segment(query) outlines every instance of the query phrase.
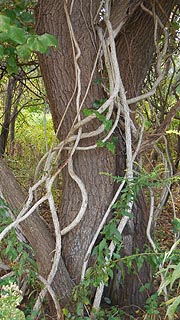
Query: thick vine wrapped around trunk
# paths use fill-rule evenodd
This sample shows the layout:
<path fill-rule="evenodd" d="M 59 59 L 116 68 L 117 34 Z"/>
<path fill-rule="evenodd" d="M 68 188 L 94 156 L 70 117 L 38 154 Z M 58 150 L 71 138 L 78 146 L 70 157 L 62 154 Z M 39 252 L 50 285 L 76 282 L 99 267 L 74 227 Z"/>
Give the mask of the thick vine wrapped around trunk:
<path fill-rule="evenodd" d="M 121 120 L 114 132 L 118 139 L 114 156 L 107 148 L 97 148 L 96 144 L 98 139 L 103 139 L 106 134 L 104 130 L 99 130 L 97 134 L 93 134 L 102 124 L 91 114 L 92 120 L 83 125 L 84 117 L 82 109 L 92 109 L 95 100 L 107 99 L 109 106 L 106 116 L 115 122 L 118 105 L 118 95 L 124 85 L 128 99 L 140 94 L 146 74 L 151 65 L 155 50 L 154 41 L 154 17 L 147 12 L 151 7 L 151 1 L 147 2 L 147 10 L 143 10 L 142 1 L 112 1 L 110 21 L 102 21 L 98 9 L 100 5 L 100 1 L 75 0 L 70 3 L 62 0 L 47 1 L 39 0 L 36 10 L 36 29 L 38 33 L 51 33 L 57 37 L 59 44 L 58 50 L 51 49 L 49 54 L 39 55 L 39 62 L 46 89 L 55 130 L 60 142 L 60 150 L 65 146 L 58 164 L 57 172 L 62 166 L 62 202 L 58 210 L 58 216 L 60 223 L 62 235 L 62 255 L 56 275 L 53 282 L 53 287 L 57 296 L 61 296 L 61 308 L 68 302 L 73 286 L 80 282 L 84 260 L 90 244 L 113 198 L 117 188 L 111 176 L 105 173 L 124 176 L 127 166 L 127 148 L 126 133 L 124 129 L 125 115 L 121 113 Z M 46 226 L 37 214 L 33 214 L 21 224 L 23 231 L 35 250 L 40 273 L 46 278 L 49 273 L 52 262 L 52 253 L 55 247 L 55 241 Z M 150 278 L 150 269 L 144 264 L 140 275 L 125 275 L 124 283 L 119 283 L 119 278 L 115 276 L 107 291 L 112 303 L 131 308 L 131 304 L 143 308 L 147 293 L 140 293 L 139 289 L 142 284 L 148 282 Z M 134 218 L 128 222 L 123 233 L 123 241 L 124 245 L 122 254 L 131 255 L 137 248 L 142 252 L 147 241 L 146 236 L 146 230 L 148 219 L 148 211 L 145 197 L 141 193 L 133 207 Z M 24 195 L 1 159 L 1 169 L 0 186 L 12 209 L 19 209 L 25 200 Z M 156 12 L 164 25 L 176 1 L 170 1 L 160 0 L 157 5 Z M 120 88 L 116 83 L 117 68 L 120 73 L 123 84 Z M 76 226 L 66 233 L 66 227 L 77 221 Z M 132 112 L 132 133 L 137 129 Z M 113 39 L 110 50 L 107 43 L 115 36 L 115 44 Z M 112 71 L 114 75 L 110 74 L 107 61 L 109 59 Z M 100 76 L 104 86 L 97 85 Z M 137 105 L 133 104 L 130 111 L 135 111 Z M 82 211 L 82 216 L 76 220 L 78 213 Z M 158 28 L 157 37 L 163 32 Z M 6 174 L 9 184 L 5 180 Z M 117 59 L 119 66 L 115 64 Z M 113 113 L 111 107 L 115 107 Z"/>
<path fill-rule="evenodd" d="M 53 253 L 55 246 L 55 242 L 49 230 L 44 222 L 37 213 L 33 213 L 30 217 L 23 221 L 20 225 L 22 231 L 24 235 L 31 245 L 34 251 L 35 255 L 35 259 L 37 262 L 40 274 L 45 278 L 47 278 L 51 268 Z M 3 159 L 0 158 L 0 190 L 2 190 L 4 197 L 10 208 L 15 216 L 22 209 L 24 204 L 26 200 L 26 196 L 17 181 L 10 169 L 7 166 Z M 71 294 L 73 286 L 71 280 L 62 260 L 61 260 L 59 268 L 59 274 L 58 272 L 53 285 L 55 291 L 60 293 L 62 298 L 62 302 L 64 305 L 68 302 L 68 298 Z M 58 286 L 61 281 L 61 287 Z"/>
<path fill-rule="evenodd" d="M 88 199 L 88 207 L 81 223 L 63 238 L 63 259 L 72 278 L 77 284 L 80 278 L 82 262 L 90 242 L 113 196 L 115 190 L 111 179 L 106 176 L 100 175 L 99 172 L 108 172 L 114 174 L 123 174 L 125 159 L 123 136 L 118 136 L 121 149 L 117 150 L 117 156 L 113 157 L 106 149 L 98 149 L 86 151 L 76 151 L 73 158 L 75 172 L 82 180 L 87 189 Z M 53 50 L 50 55 L 44 55 L 39 57 L 40 64 L 44 80 L 56 131 L 70 99 L 70 105 L 63 121 L 59 134 L 63 139 L 70 129 L 76 114 L 75 99 L 71 99 L 76 82 L 74 60 L 72 48 L 72 40 L 63 1 L 46 2 L 40 1 L 37 16 L 37 29 L 39 33 L 47 32 L 52 33 L 58 38 L 59 44 L 58 52 Z M 154 50 L 154 18 L 140 8 L 141 1 L 131 4 L 127 1 L 113 1 L 111 20 L 116 30 L 120 23 L 123 27 L 116 37 L 117 51 L 122 78 L 127 92 L 127 97 L 131 98 L 139 94 L 145 77 L 152 61 Z M 97 2 L 75 1 L 68 10 L 74 34 L 80 50 L 79 66 L 81 71 L 81 100 L 88 85 L 98 48 L 98 40 L 92 19 L 95 15 Z M 64 226 L 71 222 L 79 210 L 81 198 L 78 187 L 68 174 L 66 167 L 63 172 L 63 196 L 62 203 L 59 213 L 59 219 Z M 124 235 L 124 241 L 130 238 L 131 246 L 130 255 L 137 247 L 143 250 L 143 244 L 147 241 L 145 232 L 148 218 L 148 212 L 143 195 L 138 200 L 134 211 L 135 217 L 130 232 L 126 230 L 128 236 Z M 127 278 L 123 286 L 118 288 L 116 303 L 123 305 L 137 304 L 143 306 L 145 297 L 141 298 L 139 292 L 140 281 L 133 276 Z M 92 108 L 93 101 L 105 95 L 93 82 L 84 103 L 85 107 Z M 162 0 L 158 7 L 157 12 L 164 24 L 174 4 Z M 149 270 L 145 267 L 141 273 L 143 282 L 147 282 L 149 277 Z M 92 131 L 97 124 L 92 122 L 86 126 L 86 131 Z M 85 141 L 86 145 L 92 144 L 92 137 Z M 165 9 L 166 15 L 160 10 L 161 6 Z M 97 70 L 93 78 L 98 78 Z"/>

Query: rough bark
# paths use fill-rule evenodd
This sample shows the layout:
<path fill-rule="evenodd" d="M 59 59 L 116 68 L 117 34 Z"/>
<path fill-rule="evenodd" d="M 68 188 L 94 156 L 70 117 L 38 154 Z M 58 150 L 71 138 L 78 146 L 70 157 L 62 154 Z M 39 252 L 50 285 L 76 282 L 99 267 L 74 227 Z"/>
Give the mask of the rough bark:
<path fill-rule="evenodd" d="M 37 262 L 38 266 L 38 272 L 46 279 L 51 269 L 52 260 L 53 256 L 53 251 L 55 247 L 55 241 L 46 225 L 37 213 L 33 213 L 32 215 L 21 223 L 20 226 L 24 235 L 31 245 L 34 251 L 35 257 L 34 257 Z M 0 189 L 10 208 L 15 215 L 21 210 L 26 200 L 26 196 L 19 185 L 16 179 L 9 168 L 7 166 L 3 159 L 0 158 Z M 68 302 L 68 298 L 72 291 L 73 285 L 70 279 L 67 271 L 61 258 L 60 266 L 53 285 L 54 290 L 60 294 L 62 299 L 62 305 L 64 305 Z"/>
<path fill-rule="evenodd" d="M 154 37 L 154 21 L 152 16 L 142 10 L 140 5 L 129 18 L 122 29 L 117 38 L 117 52 L 121 74 L 128 98 L 131 98 L 137 96 L 141 93 L 143 82 L 153 60 L 155 50 Z M 110 296 L 113 302 L 123 306 L 138 306 L 143 307 L 146 296 L 146 292 L 140 294 L 139 289 L 143 283 L 149 282 L 150 278 L 150 268 L 146 263 L 141 270 L 138 276 L 126 274 L 123 284 L 122 282 L 118 288 L 117 283 L 111 284 L 111 289 Z M 147 243 L 146 232 L 146 228 L 149 214 L 144 196 L 141 193 L 134 209 L 134 217 L 132 225 L 126 228 L 124 238 L 125 247 L 127 242 L 128 252 L 125 253 L 131 255 L 137 248 L 143 252 Z M 162 0 L 155 4 L 156 13 L 164 25 L 168 22 L 168 18 L 176 1 L 170 1 Z M 144 4 L 152 10 L 150 0 Z M 159 29 L 159 36 L 164 31 Z M 133 111 L 136 106 L 132 106 Z M 133 307 L 130 308 L 132 311 Z"/>
<path fill-rule="evenodd" d="M 77 283 L 80 278 L 82 263 L 85 254 L 89 244 L 106 209 L 113 196 L 113 182 L 111 178 L 98 174 L 101 172 L 110 172 L 115 173 L 115 161 L 112 155 L 107 150 L 99 149 L 82 152 L 76 152 L 73 158 L 75 172 L 81 178 L 87 189 L 88 195 L 88 208 L 81 224 L 63 238 L 63 257 L 68 270 L 73 280 Z M 68 27 L 63 6 L 63 1 L 54 1 L 53 6 L 51 1 L 45 3 L 41 2 L 39 14 L 41 18 L 38 22 L 38 32 L 49 32 L 55 34 L 59 41 L 59 49 L 56 53 L 53 49 L 51 55 L 46 56 L 40 56 L 40 64 L 46 87 L 54 122 L 56 129 L 61 118 L 74 89 L 75 84 L 74 65 Z M 84 1 L 81 8 L 81 0 L 75 2 L 71 16 L 74 32 L 82 53 L 79 62 L 81 68 L 82 90 L 81 100 L 87 87 L 97 52 L 91 22 L 91 17 L 89 13 L 91 11 L 90 2 Z M 63 196 L 61 209 L 59 213 L 59 217 L 62 225 L 64 226 L 69 224 L 78 212 L 81 204 L 81 198 L 79 190 L 75 183 L 69 176 L 66 167 L 63 172 Z M 75 103 L 73 99 L 61 128 L 61 135 L 63 138 L 70 128 L 76 114 Z M 91 107 L 94 100 L 101 97 L 102 91 L 98 92 L 97 86 L 92 85 L 88 96 L 85 102 L 85 106 Z M 97 126 L 94 120 L 86 129 L 92 130 Z M 93 141 L 88 141 L 90 145 Z"/>
<path fill-rule="evenodd" d="M 89 243 L 106 208 L 113 195 L 114 188 L 111 180 L 98 174 L 101 170 L 113 173 L 123 172 L 125 157 L 125 153 L 121 152 L 118 167 L 111 155 L 105 150 L 100 149 L 94 151 L 76 152 L 74 156 L 75 173 L 80 176 L 86 187 L 89 195 L 89 206 L 82 223 L 63 238 L 63 256 L 68 270 L 73 280 L 78 283 L 83 259 Z M 39 57 L 41 68 L 45 83 L 55 126 L 56 129 L 74 89 L 75 77 L 70 37 L 62 1 L 47 2 L 39 1 L 37 28 L 39 33 L 47 32 L 55 34 L 59 41 L 59 51 L 52 50 L 49 56 L 44 55 Z M 124 26 L 122 31 L 117 37 L 117 50 L 121 73 L 127 92 L 127 97 L 133 97 L 140 93 L 144 79 L 153 59 L 154 47 L 153 43 L 154 23 L 152 18 L 139 7 L 141 1 L 136 1 L 130 4 L 126 1 L 114 1 L 112 8 L 112 20 L 114 16 L 114 28 L 123 20 Z M 97 42 L 92 25 L 90 3 L 86 1 L 75 1 L 70 17 L 75 35 L 81 50 L 80 64 L 82 81 L 82 97 L 88 83 L 96 53 Z M 143 250 L 142 242 L 146 239 L 145 233 L 148 217 L 148 213 L 143 195 L 137 201 L 134 211 L 135 216 L 132 228 L 127 228 L 124 237 L 126 247 L 130 238 L 130 254 L 138 247 Z M 62 224 L 67 225 L 77 213 L 80 206 L 80 195 L 74 182 L 69 178 L 66 168 L 63 173 L 63 198 L 59 217 Z M 140 296 L 139 291 L 140 281 L 134 276 L 125 279 L 125 285 L 119 287 L 117 297 L 112 299 L 122 305 L 136 304 L 140 307 L 144 305 L 144 295 Z M 70 128 L 76 113 L 73 99 L 61 129 L 61 136 L 64 137 Z M 163 7 L 163 12 L 158 8 L 158 14 L 164 24 L 175 2 L 169 2 L 161 0 L 159 5 Z M 85 106 L 91 106 L 93 101 L 100 93 L 97 88 L 92 85 Z M 141 279 L 144 284 L 149 278 L 149 269 L 144 265 Z M 94 123 L 87 127 L 91 131 L 94 127 Z M 119 145 L 124 145 L 122 140 Z"/>
<path fill-rule="evenodd" d="M 119 135 L 119 143 L 121 147 L 114 158 L 105 148 L 82 152 L 77 150 L 73 158 L 75 171 L 85 184 L 89 197 L 89 206 L 81 223 L 63 238 L 63 259 L 60 264 L 58 273 L 54 283 L 57 292 L 62 298 L 62 305 L 67 302 L 72 286 L 72 282 L 79 283 L 83 258 L 90 242 L 104 213 L 114 194 L 114 184 L 110 177 L 98 174 L 103 171 L 122 175 L 125 168 L 125 152 L 123 136 Z M 37 24 L 37 32 L 42 33 L 47 32 L 55 35 L 59 42 L 59 50 L 50 50 L 50 55 L 41 55 L 39 59 L 49 101 L 55 129 L 56 130 L 74 90 L 75 84 L 75 74 L 71 39 L 69 33 L 66 17 L 62 0 L 46 1 L 40 0 L 36 10 Z M 154 49 L 153 44 L 153 19 L 137 7 L 142 1 L 135 1 L 131 7 L 126 0 L 120 2 L 115 0 L 112 9 L 112 16 L 116 16 L 116 26 L 118 21 L 117 7 L 120 15 L 120 22 L 124 19 L 123 31 L 117 37 L 117 51 L 122 77 L 129 97 L 139 94 L 145 75 L 152 61 Z M 70 17 L 76 39 L 80 47 L 81 53 L 79 64 L 81 68 L 82 89 L 81 100 L 87 87 L 97 52 L 98 43 L 92 21 L 92 17 L 98 3 L 94 1 L 83 1 L 78 0 L 74 2 Z M 49 255 L 54 248 L 54 240 L 38 216 L 34 215 L 22 224 L 25 235 L 35 249 L 42 274 L 46 276 L 50 268 L 50 262 Z M 138 247 L 143 250 L 142 244 L 144 240 L 148 216 L 145 200 L 141 194 L 134 209 L 135 218 L 126 229 L 124 235 L 124 254 L 130 254 Z M 59 211 L 59 217 L 62 227 L 68 225 L 76 215 L 81 205 L 81 198 L 79 190 L 65 168 L 63 172 L 63 194 L 62 205 Z M 144 306 L 144 295 L 140 296 L 139 291 L 140 282 L 132 275 L 125 278 L 125 283 L 117 287 L 114 283 L 112 289 L 117 288 L 116 293 L 111 293 L 112 301 L 121 305 L 137 304 L 139 306 Z M 0 165 L 1 172 L 0 179 L 0 186 L 11 202 L 13 187 L 16 191 L 17 201 L 15 208 L 19 209 L 24 201 L 24 197 L 1 160 Z M 73 99 L 67 112 L 58 138 L 64 138 L 70 129 L 76 114 L 75 99 Z M 94 100 L 103 96 L 103 91 L 93 84 L 85 102 L 86 107 L 91 107 Z M 165 10 L 166 14 L 162 13 L 162 20 L 165 21 L 175 1 L 168 2 L 161 0 L 160 4 Z M 141 280 L 147 282 L 149 275 L 149 269 L 144 267 Z M 93 130 L 98 124 L 94 121 L 87 126 L 85 130 Z M 10 190 L 6 189 L 8 184 L 5 176 L 9 177 Z M 119 8 L 121 4 L 123 8 L 123 13 Z M 85 142 L 92 144 L 93 140 Z M 14 199 L 11 207 L 14 209 Z"/>
<path fill-rule="evenodd" d="M 122 77 L 127 93 L 127 97 L 130 98 L 139 95 L 141 91 L 144 80 L 154 57 L 155 50 L 154 37 L 154 21 L 153 17 L 146 12 L 145 13 L 139 5 L 133 14 L 129 16 L 129 18 L 121 31 L 118 35 L 117 40 L 117 53 Z M 170 1 L 163 0 L 154 2 L 155 8 L 156 13 L 164 25 L 167 23 L 171 12 L 174 6 L 177 2 L 177 0 Z M 144 5 L 152 11 L 151 1 L 147 1 Z M 159 27 L 159 37 L 163 31 Z"/>
<path fill-rule="evenodd" d="M 15 78 L 11 78 L 8 80 L 7 91 L 4 114 L 4 120 L 2 126 L 0 137 L 0 154 L 3 155 L 4 155 L 6 149 L 8 137 L 9 132 L 9 128 L 11 119 L 11 111 L 12 105 L 13 91 L 16 83 L 16 79 Z"/>

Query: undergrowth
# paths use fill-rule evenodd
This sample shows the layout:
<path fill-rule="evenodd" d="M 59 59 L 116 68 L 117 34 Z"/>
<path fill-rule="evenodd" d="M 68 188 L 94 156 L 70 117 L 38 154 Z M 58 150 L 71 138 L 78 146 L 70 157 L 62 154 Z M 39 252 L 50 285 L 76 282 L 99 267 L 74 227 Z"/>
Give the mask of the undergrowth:
<path fill-rule="evenodd" d="M 52 121 L 51 115 L 49 114 L 46 115 L 46 121 L 44 120 L 44 116 L 42 112 L 26 113 L 17 121 L 15 134 L 15 138 L 14 145 L 12 151 L 10 144 L 8 144 L 6 156 L 5 156 L 9 166 L 13 171 L 17 179 L 21 185 L 27 190 L 33 184 L 34 178 L 34 174 L 36 167 L 38 163 L 42 157 L 49 149 L 52 144 L 55 137 Z M 21 168 L 21 170 L 18 169 Z"/>

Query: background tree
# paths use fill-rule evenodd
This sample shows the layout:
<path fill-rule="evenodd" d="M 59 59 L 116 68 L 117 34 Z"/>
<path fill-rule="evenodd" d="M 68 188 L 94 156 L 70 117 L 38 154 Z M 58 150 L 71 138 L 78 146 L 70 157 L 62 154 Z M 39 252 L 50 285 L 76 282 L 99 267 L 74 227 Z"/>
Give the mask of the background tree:
<path fill-rule="evenodd" d="M 171 29 L 169 17 L 177 1 L 169 2 L 162 0 L 158 2 L 148 2 L 147 7 L 140 1 L 122 1 L 120 6 L 119 1 L 99 3 L 95 2 L 77 1 L 70 4 L 63 1 L 39 1 L 36 10 L 36 29 L 39 34 L 54 34 L 58 40 L 59 50 L 51 49 L 48 55 L 38 48 L 34 49 L 41 52 L 39 61 L 56 133 L 60 141 L 59 145 L 46 154 L 44 168 L 42 161 L 39 167 L 38 184 L 30 190 L 29 207 L 22 214 L 31 213 L 44 201 L 48 201 L 55 229 L 56 242 L 38 215 L 34 214 L 22 222 L 21 226 L 27 238 L 35 250 L 40 274 L 48 279 L 48 283 L 61 298 L 61 308 L 71 300 L 72 289 L 83 277 L 92 248 L 105 222 L 113 217 L 112 205 L 120 194 L 124 182 L 131 187 L 126 200 L 125 214 L 117 226 L 123 240 L 122 255 L 131 255 L 138 249 L 144 252 L 147 241 L 146 230 L 149 218 L 149 210 L 148 197 L 141 191 L 136 199 L 131 189 L 135 167 L 134 161 L 139 162 L 139 154 L 144 151 L 149 142 L 153 143 L 157 140 L 152 131 L 151 140 L 142 139 L 142 131 L 137 129 L 143 122 L 135 115 L 137 102 L 152 95 L 164 74 L 161 65 L 164 61 L 167 47 L 167 31 L 163 29 L 165 24 Z M 125 275 L 124 281 L 119 283 L 120 271 L 116 271 L 107 292 L 113 304 L 129 307 L 130 314 L 136 306 L 143 307 L 146 297 L 146 292 L 139 293 L 139 288 L 150 280 L 150 267 L 145 263 L 139 274 Z M 1 188 L 5 197 L 11 204 L 12 208 L 19 208 L 24 200 L 24 196 L 3 161 L 1 164 Z M 56 211 L 52 195 L 51 188 L 56 176 L 62 171 L 63 196 L 60 208 Z M 157 78 L 150 91 L 139 97 L 142 91 L 143 83 L 152 62 L 157 62 Z M 33 204 L 31 195 L 41 184 L 47 192 Z M 101 300 L 102 290 L 98 288 L 93 306 L 97 309 Z M 111 176 L 102 172 L 125 178 L 120 187 L 114 182 Z M 171 120 L 179 108 L 179 104 L 173 108 L 168 120 Z M 167 128 L 169 121 L 164 122 L 160 124 L 160 129 Z M 55 248 L 54 262 L 51 270 L 51 262 L 53 249 Z M 163 33 L 164 40 L 159 48 L 158 42 Z M 159 130 L 158 140 L 166 131 Z M 116 145 L 109 139 L 116 137 Z M 6 173 L 6 184 L 3 178 Z"/>

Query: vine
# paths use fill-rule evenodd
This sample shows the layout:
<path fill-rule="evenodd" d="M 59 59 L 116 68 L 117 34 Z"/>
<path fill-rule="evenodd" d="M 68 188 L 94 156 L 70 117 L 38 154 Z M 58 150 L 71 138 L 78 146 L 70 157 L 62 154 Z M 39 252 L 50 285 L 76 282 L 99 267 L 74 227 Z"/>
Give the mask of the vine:
<path fill-rule="evenodd" d="M 27 218 L 43 203 L 47 201 L 52 218 L 55 234 L 55 250 L 51 270 L 46 280 L 39 276 L 44 286 L 34 303 L 32 319 L 37 318 L 45 297 L 48 291 L 54 302 L 57 314 L 57 319 L 61 319 L 63 313 L 67 319 L 119 319 L 123 311 L 113 307 L 106 316 L 106 310 L 100 309 L 104 288 L 113 276 L 113 270 L 119 262 L 125 261 L 130 270 L 133 262 L 137 261 L 137 267 L 139 271 L 145 257 L 150 255 L 138 253 L 129 257 L 120 257 L 120 252 L 122 245 L 122 233 L 126 225 L 133 217 L 133 207 L 139 190 L 146 187 L 149 192 L 150 203 L 149 226 L 147 233 L 148 240 L 155 251 L 156 247 L 151 237 L 150 228 L 154 214 L 159 212 L 162 208 L 161 201 L 155 213 L 153 188 L 163 187 L 165 190 L 167 184 L 175 181 L 179 177 L 172 177 L 168 162 L 165 158 L 164 162 L 168 169 L 166 173 L 169 177 L 159 180 L 160 172 L 156 170 L 150 174 L 137 173 L 135 159 L 146 147 L 147 143 L 143 144 L 142 140 L 144 128 L 143 114 L 139 113 L 143 124 L 139 134 L 131 118 L 130 104 L 136 103 L 153 95 L 164 77 L 165 71 L 162 67 L 168 44 L 168 34 L 157 15 L 142 4 L 141 8 L 154 18 L 155 27 L 154 36 L 157 54 L 157 78 L 149 91 L 139 96 L 127 99 L 125 90 L 122 81 L 116 54 L 115 38 L 113 29 L 110 19 L 111 6 L 109 1 L 102 1 L 96 16 L 101 12 L 101 18 L 107 30 L 104 30 L 98 23 L 96 27 L 99 40 L 99 46 L 88 86 L 85 94 L 81 102 L 81 72 L 79 61 L 81 54 L 71 20 L 71 14 L 73 6 L 72 0 L 70 11 L 65 0 L 64 8 L 71 41 L 76 79 L 72 96 L 63 115 L 56 134 L 61 130 L 61 126 L 71 102 L 75 96 L 76 117 L 68 134 L 59 144 L 53 146 L 44 156 L 39 163 L 35 176 L 35 183 L 29 190 L 28 198 L 22 210 L 13 221 L 8 221 L 8 225 L 3 227 L 0 234 L 0 240 L 7 241 L 4 253 L 9 255 L 11 261 L 18 257 L 24 244 L 18 245 L 16 255 L 12 246 L 11 232 L 13 228 L 17 229 L 20 223 Z M 106 146 L 113 154 L 115 150 L 115 142 L 113 134 L 120 121 L 120 116 L 123 116 L 124 122 L 126 157 L 126 168 L 124 177 L 112 177 L 120 184 L 116 193 L 103 216 L 95 233 L 84 258 L 81 277 L 82 281 L 74 291 L 74 300 L 77 304 L 76 315 L 72 315 L 67 309 L 61 310 L 60 304 L 51 287 L 54 278 L 57 271 L 61 255 L 61 237 L 71 231 L 83 220 L 88 204 L 88 196 L 86 187 L 81 179 L 75 174 L 73 158 L 74 153 Z M 28 59 L 33 52 L 47 53 L 50 46 L 57 49 L 57 40 L 50 34 L 36 35 L 31 28 L 31 23 L 33 23 L 31 10 L 25 15 L 19 4 L 13 8 L 14 16 L 8 11 L 4 11 L 0 16 L 0 57 L 5 61 L 9 74 L 16 73 L 21 59 Z M 52 191 L 52 187 L 56 178 L 66 165 L 70 176 L 74 180 L 80 190 L 81 196 L 81 204 L 80 209 L 73 221 L 62 229 L 59 222 L 55 203 Z M 107 99 L 94 100 L 93 110 L 83 109 L 85 100 L 89 92 L 95 70 L 103 55 L 104 62 L 103 67 L 108 76 L 108 89 L 106 83 L 102 84 L 107 94 Z M 99 126 L 96 130 L 89 132 L 83 132 L 85 125 L 95 119 L 99 119 Z M 157 25 L 164 31 L 164 45 L 160 50 L 157 41 Z M 14 267 L 13 272 L 23 272 L 26 254 L 18 260 L 18 269 Z M 168 121 L 161 126 L 152 143 L 158 142 L 164 134 L 164 125 L 168 126 Z M 84 147 L 80 142 L 91 137 L 96 138 L 96 143 Z M 64 162 L 59 164 L 60 156 L 63 150 L 67 150 L 68 155 Z M 169 302 L 173 307 L 168 312 L 172 315 L 179 302 L 179 296 L 173 303 Z M 89 259 L 92 253 L 96 261 L 94 267 L 88 267 Z M 37 197 L 37 192 L 42 186 L 45 191 L 43 196 Z M 174 273 L 169 283 L 173 286 L 174 282 L 178 278 Z M 179 108 L 179 104 L 167 120 L 170 121 Z M 104 238 L 95 248 L 93 248 L 99 236 Z M 162 276 L 162 291 L 166 288 L 167 284 Z M 134 137 L 138 140 L 135 151 L 132 143 Z M 114 216 L 107 225 L 106 223 L 112 211 Z M 147 303 L 152 305 L 155 299 L 151 297 Z M 93 298 L 91 294 L 93 285 L 95 290 Z M 25 20 L 25 28 L 20 27 Z M 158 256 L 154 251 L 150 256 Z M 175 219 L 175 225 L 177 225 L 179 220 Z M 164 259 L 160 268 L 166 263 Z M 85 117 L 82 119 L 82 109 Z M 104 137 L 99 140 L 99 134 Z M 176 266 L 173 270 L 180 270 Z"/>

